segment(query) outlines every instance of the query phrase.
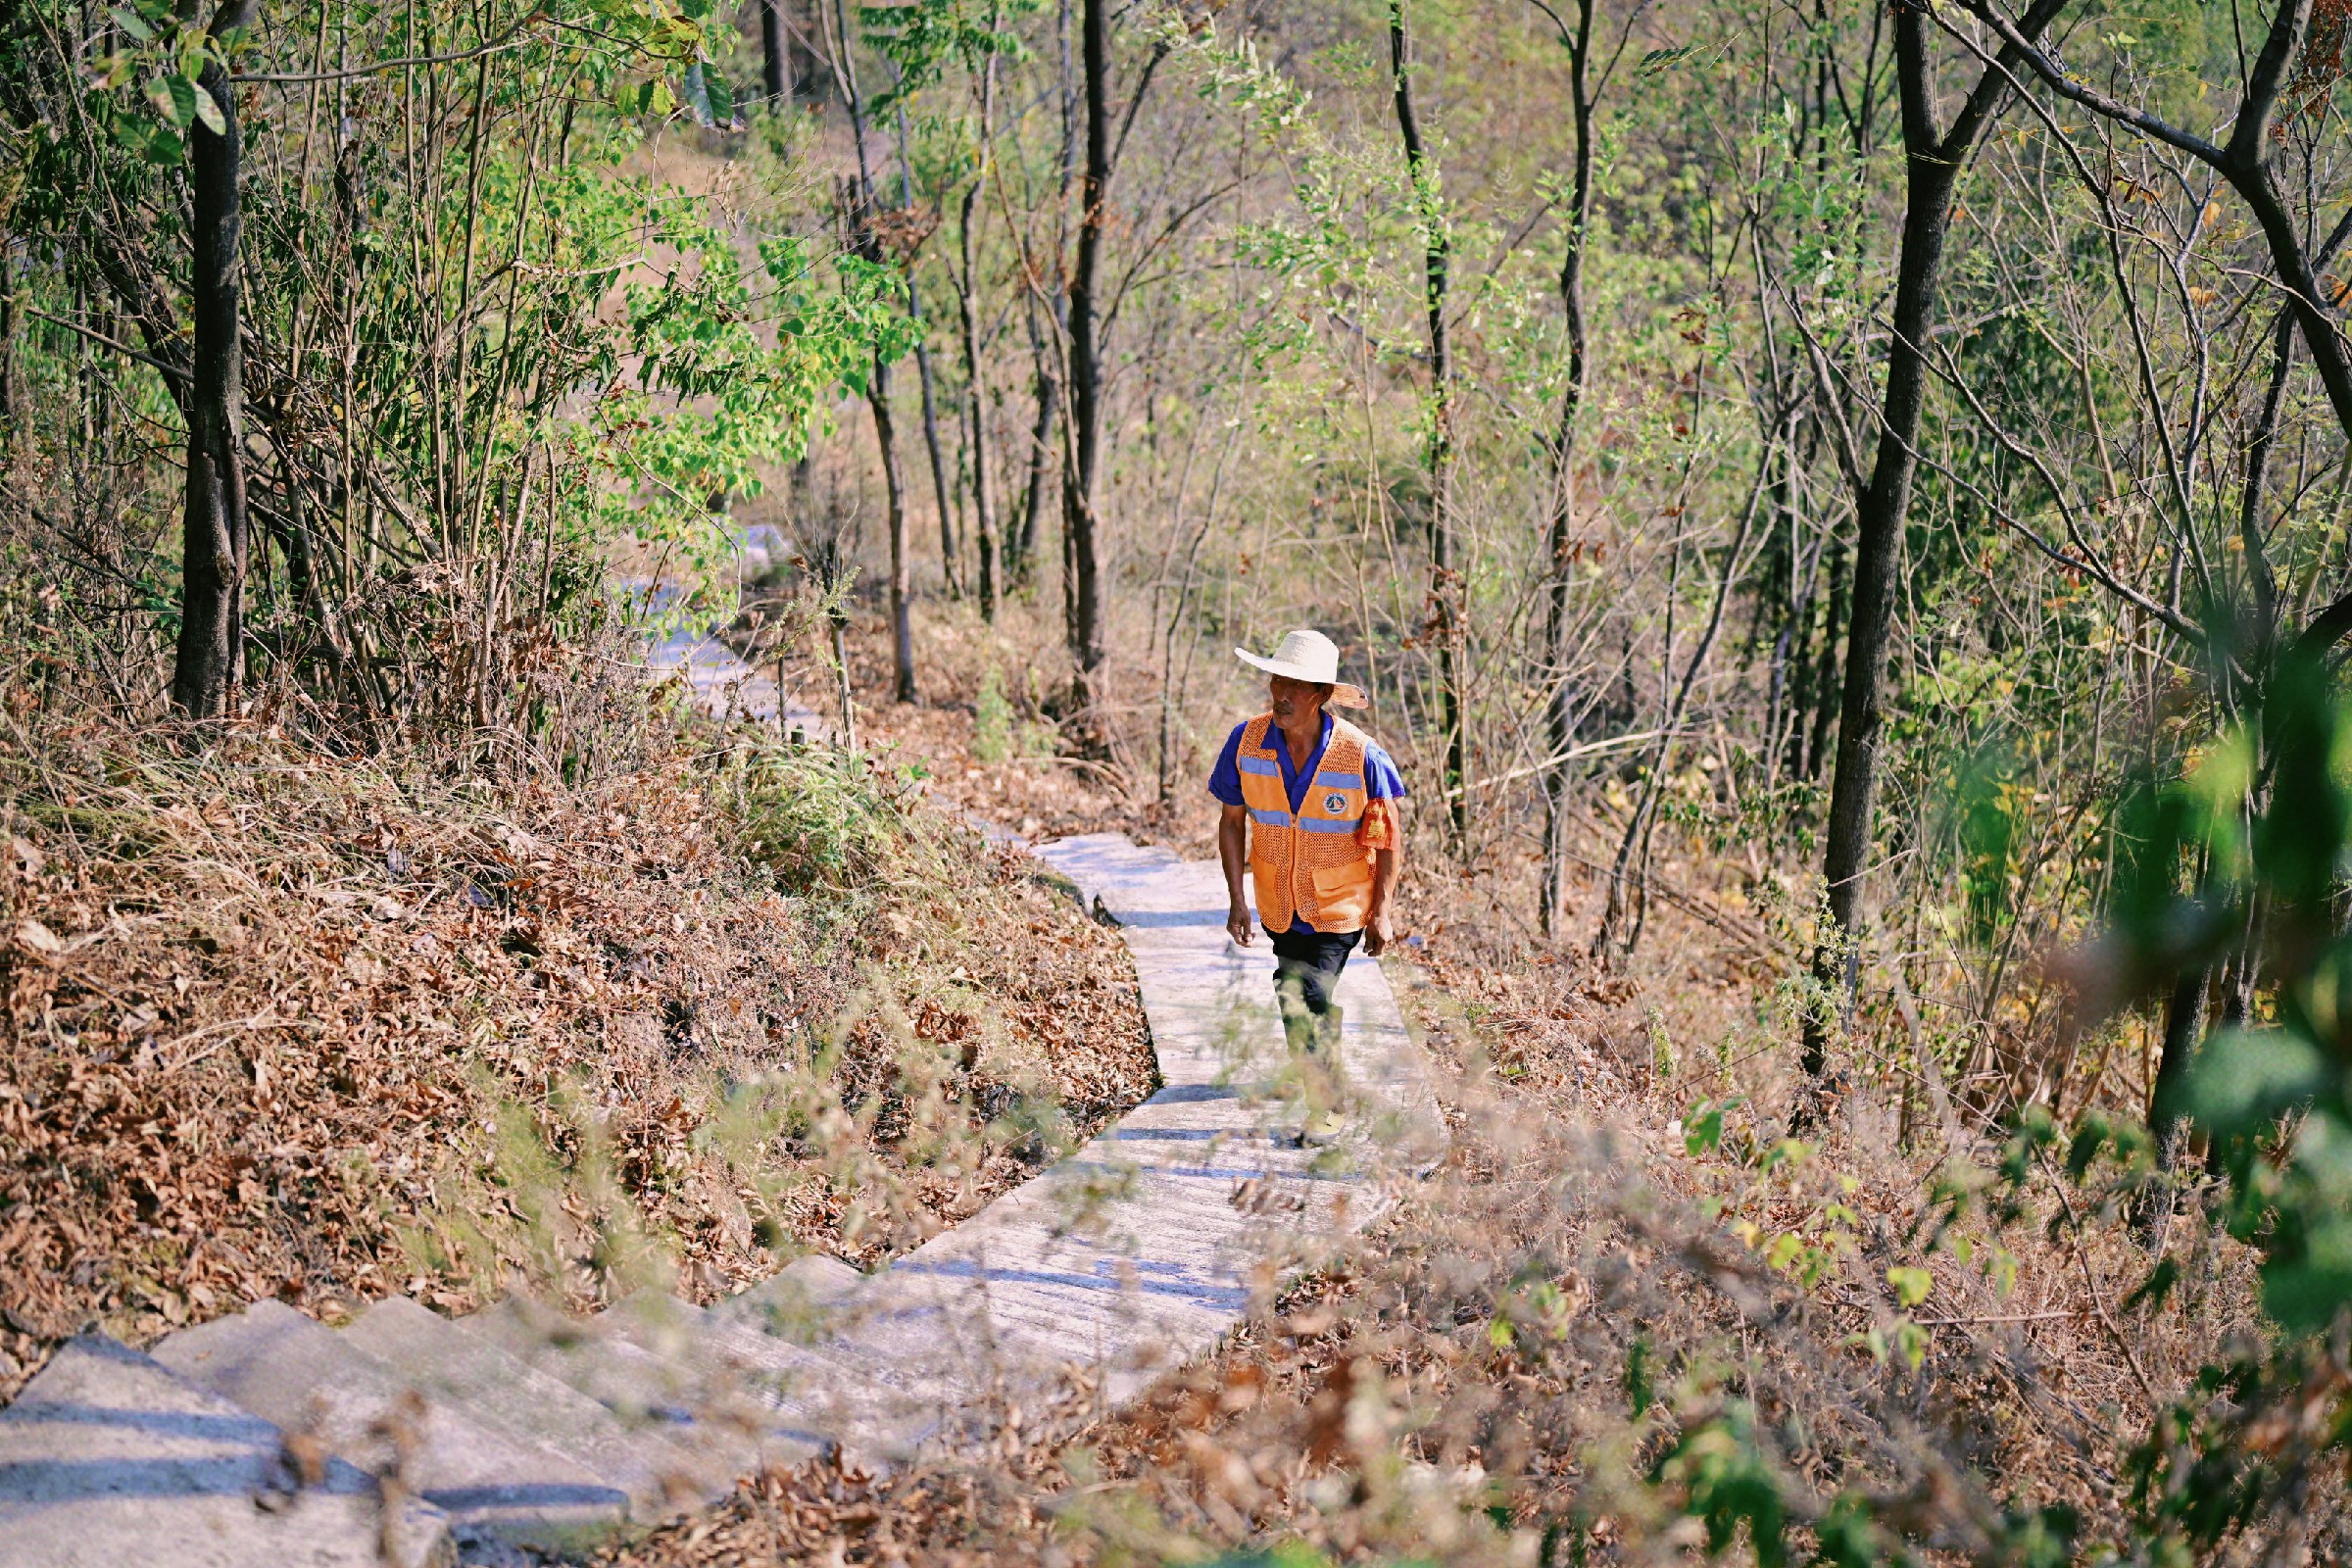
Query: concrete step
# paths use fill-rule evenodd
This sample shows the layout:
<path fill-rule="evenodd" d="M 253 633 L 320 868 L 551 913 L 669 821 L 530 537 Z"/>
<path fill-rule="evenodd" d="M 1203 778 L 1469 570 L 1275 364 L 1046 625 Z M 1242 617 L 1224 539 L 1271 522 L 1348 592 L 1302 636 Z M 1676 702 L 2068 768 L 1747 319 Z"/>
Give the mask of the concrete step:
<path fill-rule="evenodd" d="M 122 1564 L 167 1561 L 179 1568 L 441 1568 L 455 1556 L 446 1516 L 426 1502 L 405 1498 L 387 1515 L 374 1480 L 346 1463 L 328 1458 L 306 1485 L 278 1428 L 104 1336 L 90 1335 L 67 1344 L 0 1417 L 0 1560 L 13 1568 L 119 1568 Z"/>
<path fill-rule="evenodd" d="M 756 1474 L 767 1465 L 798 1457 L 765 1442 L 770 1407 L 705 1374 L 634 1343 L 597 1322 L 581 1320 L 519 1296 L 462 1321 L 465 1331 L 484 1337 L 520 1361 L 593 1398 L 627 1427 L 654 1425 L 665 1439 L 732 1478 Z"/>
<path fill-rule="evenodd" d="M 733 1482 L 732 1468 L 674 1444 L 657 1427 L 643 1423 L 626 1427 L 600 1402 L 512 1355 L 486 1336 L 474 1334 L 405 1297 L 377 1301 L 342 1332 L 347 1342 L 406 1373 L 427 1399 L 452 1403 L 469 1418 L 579 1464 L 627 1494 L 632 1520 L 655 1519 L 724 1492 Z"/>
<path fill-rule="evenodd" d="M 715 1317 L 752 1325 L 803 1344 L 814 1340 L 837 1308 L 867 1277 L 847 1263 L 824 1253 L 811 1253 L 792 1261 L 766 1280 L 709 1309 Z"/>
<path fill-rule="evenodd" d="M 373 1475 L 399 1476 L 408 1489 L 446 1511 L 459 1543 L 505 1542 L 567 1551 L 587 1545 L 628 1518 L 628 1494 L 584 1466 L 476 1418 L 475 1414 L 420 1393 L 416 1378 L 281 1303 L 264 1299 L 240 1313 L 172 1336 L 154 1348 L 154 1358 L 188 1381 L 286 1430 L 315 1435 L 333 1452 Z"/>
<path fill-rule="evenodd" d="M 942 1427 L 944 1414 L 969 1396 L 963 1389 L 935 1385 L 888 1361 L 848 1353 L 837 1338 L 809 1347 L 768 1331 L 760 1315 L 730 1317 L 705 1311 L 676 1298 L 646 1292 L 619 1302 L 597 1320 L 646 1348 L 704 1370 L 705 1375 L 761 1402 L 767 1409 L 771 1437 L 798 1446 L 804 1458 L 839 1445 L 872 1463 L 894 1463 L 912 1457 Z"/>

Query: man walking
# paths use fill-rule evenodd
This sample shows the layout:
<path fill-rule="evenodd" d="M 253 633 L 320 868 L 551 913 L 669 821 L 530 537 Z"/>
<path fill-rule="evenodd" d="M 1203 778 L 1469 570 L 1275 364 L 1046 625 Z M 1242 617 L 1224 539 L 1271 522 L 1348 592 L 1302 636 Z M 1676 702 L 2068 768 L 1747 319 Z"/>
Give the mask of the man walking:
<path fill-rule="evenodd" d="M 1338 650 L 1328 636 L 1303 628 L 1287 633 L 1270 659 L 1236 648 L 1238 658 L 1268 674 L 1269 710 L 1235 727 L 1212 771 L 1208 789 L 1223 804 L 1218 849 L 1230 898 L 1228 930 L 1238 945 L 1251 947 L 1255 935 L 1242 882 L 1245 853 L 1259 915 L 1271 939 L 1276 960 L 1275 983 L 1287 1038 L 1294 1051 L 1336 1051 L 1342 1010 L 1332 1004 L 1331 991 L 1358 941 L 1375 957 L 1392 942 L 1392 900 L 1401 865 L 1400 776 L 1387 753 L 1363 731 L 1327 711 L 1328 707 L 1363 708 L 1364 693 L 1338 680 Z"/>

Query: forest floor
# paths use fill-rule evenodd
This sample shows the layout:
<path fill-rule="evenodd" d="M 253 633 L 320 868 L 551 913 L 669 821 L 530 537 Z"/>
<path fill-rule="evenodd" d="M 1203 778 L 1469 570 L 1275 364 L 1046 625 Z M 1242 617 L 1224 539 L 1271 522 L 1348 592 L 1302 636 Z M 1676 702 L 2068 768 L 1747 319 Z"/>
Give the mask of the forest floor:
<path fill-rule="evenodd" d="M 2165 1391 L 2181 1389 L 2214 1337 L 2254 1324 L 2243 1252 L 2199 1242 L 2182 1262 L 2204 1318 L 2195 1335 L 2121 1305 L 2150 1261 L 2115 1228 L 2068 1227 L 2055 1211 L 2000 1220 L 1957 1209 L 1978 1246 L 1933 1249 L 1935 1176 L 1997 1158 L 1996 1128 L 1907 1129 L 1899 1112 L 1854 1094 L 1809 1152 L 1785 1164 L 1773 1154 L 1787 1099 L 1780 1007 L 1797 963 L 1755 915 L 1738 865 L 1664 862 L 1642 948 L 1615 971 L 1539 942 L 1498 892 L 1531 866 L 1464 868 L 1425 854 L 1408 885 L 1401 926 L 1416 939 L 1386 965 L 1440 1074 L 1454 1153 L 1373 1233 L 1348 1267 L 1299 1280 L 1204 1362 L 1174 1375 L 1138 1406 L 1076 1429 L 1012 1429 L 988 1459 L 875 1477 L 823 1462 L 759 1479 L 715 1512 L 607 1553 L 612 1568 L 697 1568 L 785 1560 L 930 1564 L 1201 1561 L 1285 1539 L 1303 1544 L 1292 1557 L 1231 1561 L 1678 1559 L 1700 1541 L 1698 1472 L 1676 1446 L 1687 1433 L 1760 1430 L 1800 1537 L 1840 1488 L 1903 1499 L 1924 1540 L 1957 1546 L 2004 1511 L 2058 1502 L 2112 1521 L 2123 1509 L 2127 1450 Z M 1187 778 L 1171 805 L 1139 804 L 1113 767 L 1005 754 L 1005 715 L 986 715 L 987 639 L 966 624 L 972 658 L 932 661 L 921 705 L 889 706 L 885 668 L 856 667 L 871 741 L 963 807 L 1036 834 L 1116 830 L 1196 856 L 1213 853 L 1213 804 Z M 1966 1494 L 1959 1459 L 2011 1485 L 1999 1499 Z M 1889 1287 L 1914 1265 L 1932 1281 L 1924 1307 Z M 1705 1148 L 1689 1137 L 1704 1107 L 1723 1136 Z M 1593 885 L 1572 930 L 1598 917 Z"/>
<path fill-rule="evenodd" d="M 1156 1078 L 1124 952 L 1023 858 L 988 852 L 913 799 L 900 774 L 767 751 L 732 760 L 710 729 L 647 714 L 627 755 L 587 784 L 416 755 L 339 760 L 297 750 L 258 720 L 192 762 L 162 740 L 94 715 L 51 712 L 23 689 L 7 695 L 30 741 L 0 763 L 0 971 L 10 1014 L 0 1064 L 0 1401 L 67 1337 L 95 1325 L 134 1345 L 272 1295 L 331 1322 L 396 1291 L 462 1313 L 521 1286 L 585 1306 L 656 1277 L 702 1300 L 743 1289 L 796 1250 L 824 1250 L 866 1267 L 956 1222 L 1151 1092 Z M 826 858 L 794 865 L 776 852 L 811 823 Z"/>
<path fill-rule="evenodd" d="M 966 1214 L 1151 1090 L 1151 1052 L 1122 949 L 1018 857 L 979 852 L 938 799 L 1036 837 L 1106 829 L 1208 855 L 1214 807 L 1191 777 L 1159 805 L 1131 760 L 1065 758 L 1045 710 L 991 676 L 1015 650 L 943 607 L 921 704 L 894 707 L 875 664 L 855 666 L 871 762 L 858 768 L 676 722 L 645 724 L 583 783 L 412 757 L 397 766 L 298 754 L 258 722 L 197 763 L 151 736 L 10 696 L 31 741 L 6 764 L 5 972 L 11 1026 L 0 1081 L 0 1396 L 93 1322 L 134 1343 L 273 1294 L 327 1320 L 400 1289 L 458 1312 L 524 1284 L 589 1306 L 653 1268 L 703 1299 L 743 1286 L 807 1247 L 869 1265 Z M 1746 1433 L 1807 1526 L 1841 1488 L 1916 1499 L 1924 1535 L 2041 1500 L 2119 1513 L 2130 1444 L 2222 1338 L 2255 1325 L 2245 1255 L 2200 1225 L 2177 1259 L 2193 1310 L 2146 1319 L 2127 1301 L 2150 1262 L 2120 1226 L 1939 1208 L 1935 1180 L 1995 1162 L 2000 1134 L 1853 1098 L 1803 1152 L 1781 1144 L 1793 953 L 1758 915 L 1752 871 L 1726 858 L 1667 855 L 1642 949 L 1614 970 L 1532 936 L 1523 854 L 1455 862 L 1423 813 L 1391 975 L 1438 1070 L 1454 1153 L 1396 1207 L 1346 1267 L 1304 1278 L 1138 1406 L 1075 1429 L 1013 1425 L 985 1460 L 872 1477 L 822 1463 L 756 1479 L 715 1511 L 609 1550 L 614 1568 L 823 1560 L 883 1563 L 1191 1560 L 1287 1536 L 1331 1555 L 1531 1563 L 1559 1547 L 1626 1559 L 1695 1543 L 1693 1433 Z M 2011 1485 L 1992 1500 L 1953 1492 L 1968 1468 Z M 1569 929 L 1591 930 L 1597 890 L 1588 886 Z M 1588 855 L 1605 859 L 1606 800 Z"/>

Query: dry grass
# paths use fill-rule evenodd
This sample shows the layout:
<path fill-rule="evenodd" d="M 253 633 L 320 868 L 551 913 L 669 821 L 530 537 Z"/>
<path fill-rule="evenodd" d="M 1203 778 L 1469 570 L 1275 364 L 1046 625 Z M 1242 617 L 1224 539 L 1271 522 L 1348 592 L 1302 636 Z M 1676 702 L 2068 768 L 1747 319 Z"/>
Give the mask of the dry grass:
<path fill-rule="evenodd" d="M 198 761 L 120 726 L 14 709 L 30 738 L 9 778 L 9 1076 L 0 1091 L 7 1348 L 21 1370 L 93 1317 L 135 1340 L 271 1291 L 323 1315 L 401 1287 L 457 1309 L 524 1280 L 589 1304 L 642 1268 L 676 1269 L 698 1297 L 739 1286 L 810 1245 L 870 1260 L 954 1221 L 1144 1090 L 1149 1054 L 1116 946 L 1017 861 L 982 855 L 921 801 L 926 789 L 1031 833 L 1117 828 L 1201 854 L 1210 808 L 1188 786 L 1172 810 L 1132 802 L 1132 773 L 978 756 L 980 682 L 1018 649 L 947 613 L 926 630 L 928 703 L 893 708 L 859 665 L 879 766 L 831 775 L 772 749 L 672 723 L 589 782 L 499 777 L 430 760 L 333 761 L 249 729 Z M 1265 1302 L 1218 1352 L 1116 1416 L 1036 1411 L 981 1458 L 875 1478 L 822 1463 L 758 1478 L 720 1508 L 608 1552 L 615 1565 L 1194 1561 L 1285 1541 L 1336 1560 L 1687 1562 L 1719 1467 L 1750 1463 L 1785 1502 L 1798 1549 L 1838 1494 L 1865 1494 L 1934 1560 L 1988 1559 L 2006 1510 L 2064 1502 L 2106 1540 L 2127 1508 L 2127 1449 L 2200 1366 L 2256 1327 L 2247 1254 L 2201 1224 L 2175 1227 L 2182 1286 L 2162 1313 L 2127 1304 L 2148 1264 L 2099 1182 L 2037 1181 L 2019 1214 L 1945 1201 L 1998 1159 L 2000 1129 L 1877 1105 L 1865 1081 L 1802 1157 L 1785 1158 L 1790 963 L 1738 920 L 1716 867 L 1681 862 L 1633 967 L 1613 974 L 1530 939 L 1524 863 L 1449 864 L 1425 829 L 1403 922 L 1421 940 L 1392 971 L 1441 1074 L 1455 1152 L 1348 1260 Z M 2306 1522 L 2323 1550 L 2345 1542 L 2341 1489 L 2314 1497 Z M 1702 1105 L 1722 1112 L 1717 1146 L 1690 1149 L 1684 1120 Z M 1925 1298 L 1906 1304 L 1888 1270 L 1926 1269 Z"/>
<path fill-rule="evenodd" d="M 915 806 L 895 774 L 778 754 L 645 709 L 640 751 L 591 783 L 486 768 L 456 755 L 332 759 L 249 726 L 198 753 L 106 717 L 63 715 L 21 687 L 6 694 L 24 740 L 6 760 L 1 972 L 10 1006 L 0 1095 L 0 1393 L 11 1392 L 62 1338 L 95 1323 L 134 1343 L 273 1294 L 326 1318 L 396 1290 L 462 1311 L 524 1283 L 585 1304 L 651 1273 L 708 1299 L 812 1247 L 863 1263 L 915 1243 L 1031 1173 L 1040 1159 L 1150 1092 L 1153 1068 L 1119 948 L 1023 863 L 989 854 Z M 839 823 L 845 860 L 821 864 L 759 840 L 779 815 Z"/>
<path fill-rule="evenodd" d="M 980 1460 L 875 1478 L 817 1464 L 760 1479 L 716 1513 L 611 1554 L 628 1568 L 811 1561 L 938 1563 L 1201 1561 L 1282 1544 L 1339 1561 L 1685 1562 L 1703 1542 L 1708 1463 L 1752 1460 L 1786 1503 L 1796 1552 L 1839 1494 L 1863 1494 L 1932 1561 L 1994 1560 L 2016 1512 L 2060 1503 L 2082 1516 L 2084 1543 L 2117 1540 L 2128 1505 L 2127 1451 L 2203 1365 L 2257 1329 L 2248 1253 L 2201 1224 L 2175 1227 L 2182 1284 L 2170 1310 L 2126 1305 L 2150 1265 L 2100 1181 L 2038 1180 L 2016 1215 L 1947 1200 L 1998 1161 L 2002 1129 L 1877 1103 L 1863 1084 L 1799 1159 L 1775 1155 L 1788 1102 L 1792 961 L 1773 952 L 1715 866 L 1671 864 L 1680 901 L 1659 903 L 1632 968 L 1613 974 L 1535 942 L 1508 890 L 1533 881 L 1524 864 L 1448 865 L 1424 835 L 1403 923 L 1422 939 L 1392 971 L 1443 1076 L 1455 1152 L 1342 1268 L 1303 1280 L 1254 1315 L 1213 1358 L 1170 1378 L 1137 1408 L 1073 1430 L 1037 1417 Z M 1200 832 L 1123 799 L 1093 808 L 1105 784 L 973 758 L 968 692 L 992 651 L 971 631 L 982 658 L 928 672 L 950 698 L 920 710 L 875 708 L 876 726 L 929 765 L 960 803 L 1070 831 L 1146 828 L 1197 855 Z M 2341 1544 L 2347 1520 L 2340 1492 L 2313 1501 L 2313 1539 Z M 1683 1120 L 1698 1105 L 1723 1107 L 1721 1143 L 1692 1151 Z M 1926 1298 L 1907 1305 L 1887 1271 L 1925 1268 Z M 1570 929 L 1590 930 L 1598 889 L 1587 887 Z M 1743 1526 L 1727 1540 L 1736 1561 L 1753 1556 Z"/>

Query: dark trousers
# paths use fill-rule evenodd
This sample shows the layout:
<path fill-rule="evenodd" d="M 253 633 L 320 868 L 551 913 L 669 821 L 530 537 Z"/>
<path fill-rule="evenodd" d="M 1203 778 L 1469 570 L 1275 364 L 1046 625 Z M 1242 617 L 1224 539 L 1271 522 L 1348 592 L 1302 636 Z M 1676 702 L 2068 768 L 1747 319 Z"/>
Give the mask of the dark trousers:
<path fill-rule="evenodd" d="M 1339 1010 L 1332 1003 L 1332 992 L 1351 953 L 1361 939 L 1362 932 L 1326 933 L 1298 930 L 1270 934 L 1276 961 L 1275 987 L 1286 1033 L 1294 1049 L 1317 1050 L 1337 1029 Z"/>

